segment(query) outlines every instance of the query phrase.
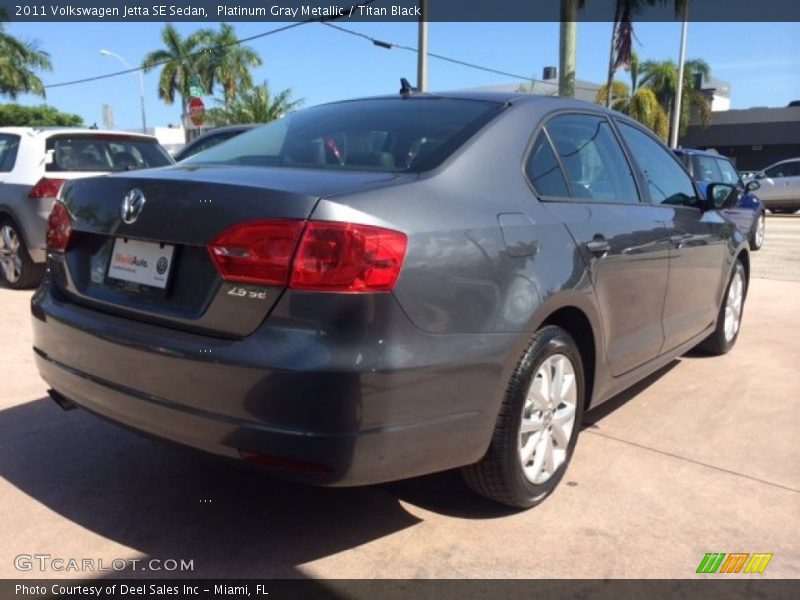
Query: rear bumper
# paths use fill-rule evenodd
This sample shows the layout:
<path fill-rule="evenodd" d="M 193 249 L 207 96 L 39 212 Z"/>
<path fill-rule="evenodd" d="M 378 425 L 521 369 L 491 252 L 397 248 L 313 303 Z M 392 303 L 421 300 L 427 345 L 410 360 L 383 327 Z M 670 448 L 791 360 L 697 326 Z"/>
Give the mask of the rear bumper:
<path fill-rule="evenodd" d="M 285 293 L 266 325 L 242 340 L 225 340 L 179 331 L 94 311 L 66 302 L 46 279 L 33 298 L 34 353 L 41 375 L 53 389 L 84 408 L 135 430 L 220 455 L 239 458 L 241 450 L 282 461 L 276 472 L 293 479 L 328 485 L 361 485 L 405 478 L 477 462 L 488 446 L 501 398 L 507 358 L 518 336 L 432 336 L 414 328 L 391 295 L 351 298 L 358 313 L 380 315 L 363 322 L 361 327 L 329 325 L 300 318 L 305 300 Z"/>

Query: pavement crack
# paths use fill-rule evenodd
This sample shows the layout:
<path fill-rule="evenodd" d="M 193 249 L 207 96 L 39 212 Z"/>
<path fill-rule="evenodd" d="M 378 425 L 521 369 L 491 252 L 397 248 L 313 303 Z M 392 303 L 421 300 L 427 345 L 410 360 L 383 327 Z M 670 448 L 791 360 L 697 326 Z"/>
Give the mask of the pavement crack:
<path fill-rule="evenodd" d="M 619 438 L 590 429 L 586 429 L 585 432 L 614 441 L 650 451 L 656 453 L 701 466 L 732 475 L 744 478 L 760 483 L 795 493 L 800 495 L 800 490 L 777 483 L 761 479 L 748 475 L 700 461 L 682 456 L 666 451 L 650 447 L 642 444 Z"/>

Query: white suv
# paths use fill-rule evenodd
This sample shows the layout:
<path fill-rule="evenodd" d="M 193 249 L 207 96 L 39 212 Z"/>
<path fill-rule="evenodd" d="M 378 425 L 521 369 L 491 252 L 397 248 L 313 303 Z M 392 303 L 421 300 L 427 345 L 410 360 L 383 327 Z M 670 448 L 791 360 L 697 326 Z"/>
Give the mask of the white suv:
<path fill-rule="evenodd" d="M 107 174 L 111 172 L 163 166 L 174 163 L 167 153 L 158 143 L 156 138 L 139 134 L 70 128 L 0 127 L 0 281 L 10 287 L 19 289 L 37 285 L 44 271 L 46 222 L 53 204 L 66 180 Z"/>
<path fill-rule="evenodd" d="M 781 161 L 772 165 L 755 175 L 760 184 L 758 196 L 770 212 L 777 214 L 790 214 L 800 210 L 800 158 Z"/>

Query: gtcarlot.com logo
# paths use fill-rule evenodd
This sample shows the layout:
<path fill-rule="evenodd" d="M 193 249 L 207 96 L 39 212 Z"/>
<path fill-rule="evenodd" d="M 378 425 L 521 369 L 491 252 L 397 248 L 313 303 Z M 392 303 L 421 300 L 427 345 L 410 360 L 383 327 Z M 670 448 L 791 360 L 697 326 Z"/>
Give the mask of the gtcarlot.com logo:
<path fill-rule="evenodd" d="M 761 574 L 765 571 L 773 556 L 773 553 L 706 553 L 704 557 L 697 568 L 696 573 L 709 574 L 736 574 L 740 573 L 751 574 Z"/>
<path fill-rule="evenodd" d="M 14 559 L 14 567 L 19 571 L 62 572 L 100 572 L 123 571 L 154 571 L 159 572 L 190 571 L 194 570 L 193 560 L 177 559 L 160 559 L 156 558 L 140 559 L 116 558 L 112 559 L 94 558 L 54 557 L 49 554 L 19 554 Z"/>

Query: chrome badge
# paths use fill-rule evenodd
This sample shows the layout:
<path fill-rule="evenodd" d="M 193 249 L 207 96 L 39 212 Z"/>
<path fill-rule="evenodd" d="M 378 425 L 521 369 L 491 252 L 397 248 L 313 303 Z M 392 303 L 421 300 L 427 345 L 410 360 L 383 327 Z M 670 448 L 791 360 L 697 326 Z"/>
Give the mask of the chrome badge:
<path fill-rule="evenodd" d="M 133 224 L 138 218 L 141 213 L 146 201 L 146 199 L 142 191 L 138 189 L 132 189 L 124 198 L 122 203 L 120 212 L 123 222 L 127 224 Z"/>

